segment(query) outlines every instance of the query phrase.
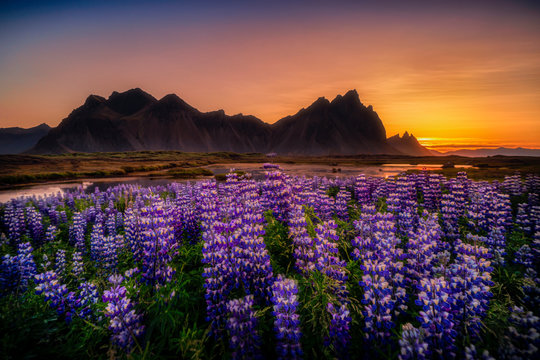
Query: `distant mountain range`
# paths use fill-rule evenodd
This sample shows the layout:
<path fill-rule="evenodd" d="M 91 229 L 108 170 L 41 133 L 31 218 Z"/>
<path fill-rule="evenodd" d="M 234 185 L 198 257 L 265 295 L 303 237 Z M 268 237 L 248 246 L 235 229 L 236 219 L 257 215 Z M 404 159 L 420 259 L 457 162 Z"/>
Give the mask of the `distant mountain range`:
<path fill-rule="evenodd" d="M 31 148 L 42 138 L 48 133 L 51 128 L 46 124 L 42 124 L 35 127 L 25 129 L 18 127 L 4 128 L 0 128 L 0 154 L 14 154 L 23 152 Z"/>
<path fill-rule="evenodd" d="M 441 153 L 442 152 L 432 151 L 435 155 L 439 155 L 443 156 L 450 155 L 454 155 L 470 157 L 482 157 L 502 155 L 503 156 L 533 156 L 537 157 L 540 156 L 540 149 L 532 149 L 517 147 L 519 148 L 510 148 L 501 147 L 497 148 L 491 148 L 469 149 L 463 149 Z"/>
<path fill-rule="evenodd" d="M 167 95 L 159 100 L 138 88 L 121 93 L 115 91 L 107 98 L 91 94 L 82 105 L 76 109 L 55 128 L 50 128 L 45 124 L 29 129 L 12 128 L 0 129 L 0 153 L 13 153 L 50 154 L 80 152 L 106 152 L 156 150 L 175 150 L 193 152 L 212 152 L 217 151 L 273 153 L 285 155 L 338 155 L 379 154 L 423 156 L 440 155 L 488 156 L 458 151 L 444 154 L 424 148 L 411 133 L 405 132 L 403 136 L 395 135 L 387 139 L 383 123 L 372 107 L 362 104 L 356 90 L 350 90 L 344 95 L 339 95 L 331 101 L 321 97 L 307 107 L 272 124 L 268 124 L 253 116 L 239 114 L 230 116 L 223 111 L 202 112 L 191 106 L 174 94 Z"/>

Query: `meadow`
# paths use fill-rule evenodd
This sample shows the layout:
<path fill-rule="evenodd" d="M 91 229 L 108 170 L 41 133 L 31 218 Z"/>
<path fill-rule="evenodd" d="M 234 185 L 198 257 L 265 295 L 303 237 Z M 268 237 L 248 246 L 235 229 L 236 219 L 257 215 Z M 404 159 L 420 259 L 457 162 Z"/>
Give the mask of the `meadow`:
<path fill-rule="evenodd" d="M 248 174 L 230 173 L 223 182 L 210 179 L 151 187 L 124 184 L 87 194 L 81 189 L 43 198 L 19 198 L 0 205 L 0 354 L 3 359 L 33 358 L 228 359 L 313 359 L 537 359 L 540 344 L 539 325 L 540 176 L 502 173 L 500 181 L 475 181 L 462 171 L 448 174 L 417 172 L 387 178 L 363 176 L 333 178 L 289 176 L 273 164 L 265 164 L 267 178 L 255 181 Z"/>
<path fill-rule="evenodd" d="M 222 152 L 201 153 L 174 151 L 137 151 L 139 152 L 74 153 L 55 155 L 0 155 L 0 189 L 7 189 L 41 183 L 72 181 L 83 179 L 137 177 L 180 179 L 190 179 L 223 174 L 213 174 L 209 168 L 216 165 L 232 167 L 236 164 L 249 163 L 264 163 L 268 161 L 280 164 L 298 164 L 327 166 L 331 170 L 338 170 L 344 167 L 382 166 L 386 164 L 460 164 L 474 167 L 467 170 L 470 178 L 477 180 L 503 180 L 505 176 L 512 176 L 515 172 L 540 174 L 540 157 L 514 157 L 500 156 L 473 158 L 454 156 L 430 156 L 418 157 L 402 155 L 299 156 L 277 156 L 270 158 L 266 154 Z M 457 168 L 445 168 L 432 171 L 454 178 L 461 169 Z"/>

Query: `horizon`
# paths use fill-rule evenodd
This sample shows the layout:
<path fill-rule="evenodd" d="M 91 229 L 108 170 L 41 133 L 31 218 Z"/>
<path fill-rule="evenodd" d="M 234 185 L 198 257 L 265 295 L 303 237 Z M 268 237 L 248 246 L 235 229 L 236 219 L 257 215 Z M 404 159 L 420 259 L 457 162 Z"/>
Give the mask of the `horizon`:
<path fill-rule="evenodd" d="M 356 89 L 363 104 L 372 105 L 386 127 L 387 137 L 406 132 L 415 134 L 421 144 L 435 150 L 449 149 L 509 147 L 540 148 L 540 45 L 537 40 L 540 34 L 540 8 L 532 2 L 482 1 L 471 4 L 460 1 L 450 4 L 416 0 L 405 6 L 396 1 L 354 3 L 349 1 L 307 3 L 303 1 L 290 3 L 277 1 L 272 11 L 264 5 L 235 1 L 225 5 L 210 0 L 197 3 L 160 1 L 150 4 L 145 1 L 108 3 L 99 1 L 73 4 L 61 0 L 45 5 L 29 1 L 0 6 L 0 44 L 5 50 L 0 58 L 0 127 L 31 127 L 43 123 L 54 127 L 91 94 L 105 95 L 137 86 L 158 98 L 172 92 L 202 112 L 222 109 L 228 114 L 250 114 L 270 124 L 309 105 L 319 97 L 330 99 L 351 89 Z"/>

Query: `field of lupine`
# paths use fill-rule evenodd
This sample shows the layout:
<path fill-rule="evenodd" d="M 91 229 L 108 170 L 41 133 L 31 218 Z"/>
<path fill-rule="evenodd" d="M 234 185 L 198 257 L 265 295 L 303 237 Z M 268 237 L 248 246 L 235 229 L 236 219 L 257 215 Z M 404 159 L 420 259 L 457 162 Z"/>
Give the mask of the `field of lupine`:
<path fill-rule="evenodd" d="M 462 172 L 454 179 L 426 173 L 398 176 L 394 178 L 295 178 L 281 172 L 276 165 L 266 164 L 266 179 L 258 181 L 233 173 L 224 182 L 204 181 L 146 188 L 127 184 L 88 194 L 81 190 L 44 198 L 20 198 L 1 205 L 0 338 L 1 358 L 130 358 L 275 359 L 322 358 L 355 359 L 529 359 L 538 358 L 539 324 L 540 177 L 533 175 L 508 177 L 502 182 L 473 182 Z"/>

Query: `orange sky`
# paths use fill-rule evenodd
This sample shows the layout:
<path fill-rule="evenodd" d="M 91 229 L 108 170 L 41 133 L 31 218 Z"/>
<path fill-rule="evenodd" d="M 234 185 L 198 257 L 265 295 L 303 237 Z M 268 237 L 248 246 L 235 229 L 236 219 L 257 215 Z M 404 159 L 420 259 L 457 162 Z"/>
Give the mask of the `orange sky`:
<path fill-rule="evenodd" d="M 382 11 L 372 8 L 353 7 L 346 11 L 300 11 L 286 15 L 250 16 L 233 12 L 223 15 L 199 11 L 196 16 L 169 17 L 162 21 L 148 20 L 136 11 L 117 18 L 114 12 L 96 22 L 87 8 L 43 15 L 17 15 L 0 25 L 0 48 L 5 49 L 0 56 L 0 127 L 16 126 L 27 127 L 44 122 L 55 127 L 73 108 L 80 106 L 90 92 L 108 97 L 112 91 L 140 87 L 157 97 L 173 92 L 204 112 L 222 108 L 228 113 L 252 114 L 267 122 L 273 122 L 308 105 L 321 95 L 330 99 L 355 87 L 365 105 L 372 104 L 385 124 L 388 136 L 407 130 L 431 145 L 495 145 L 540 147 L 540 12 L 510 7 L 503 11 L 479 10 Z"/>

